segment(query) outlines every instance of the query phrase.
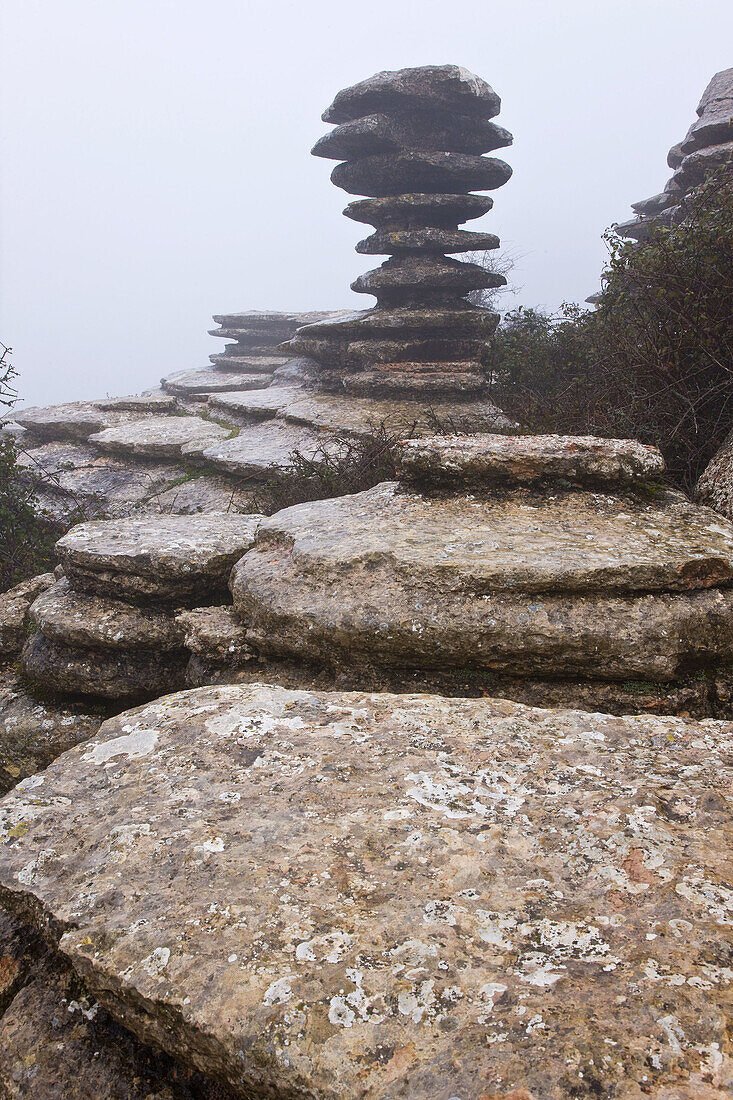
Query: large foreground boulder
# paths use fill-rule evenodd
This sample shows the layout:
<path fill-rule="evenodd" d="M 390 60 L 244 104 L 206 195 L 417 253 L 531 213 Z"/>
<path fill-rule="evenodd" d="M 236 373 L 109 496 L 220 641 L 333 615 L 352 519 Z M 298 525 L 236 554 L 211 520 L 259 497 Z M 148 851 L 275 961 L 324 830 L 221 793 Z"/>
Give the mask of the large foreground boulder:
<path fill-rule="evenodd" d="M 733 1064 L 728 1053 L 733 907 L 726 862 L 731 839 L 730 723 L 550 712 L 499 701 L 292 691 L 260 684 L 247 688 L 206 688 L 171 696 L 107 721 L 97 736 L 22 784 L 0 804 L 0 884 L 3 900 L 55 940 L 94 998 L 137 1035 L 226 1083 L 240 1097 L 425 1099 L 616 1097 L 664 1100 L 722 1100 L 733 1089 Z"/>

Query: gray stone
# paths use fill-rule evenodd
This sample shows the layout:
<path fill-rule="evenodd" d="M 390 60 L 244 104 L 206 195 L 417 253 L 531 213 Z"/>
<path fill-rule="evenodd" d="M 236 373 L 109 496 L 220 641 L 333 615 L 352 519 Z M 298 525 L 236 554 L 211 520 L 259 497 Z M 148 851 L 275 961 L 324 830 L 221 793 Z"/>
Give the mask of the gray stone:
<path fill-rule="evenodd" d="M 363 199 L 352 202 L 343 211 L 344 215 L 356 221 L 367 223 L 379 228 L 402 227 L 408 220 L 418 225 L 453 228 L 468 220 L 480 217 L 493 207 L 493 198 L 485 195 L 463 194 L 435 194 L 414 193 Z"/>
<path fill-rule="evenodd" d="M 28 623 L 30 606 L 37 597 L 54 583 L 54 573 L 44 573 L 27 580 L 0 594 L 0 658 L 20 652 L 24 643 Z"/>
<path fill-rule="evenodd" d="M 695 498 L 700 504 L 708 506 L 723 515 L 728 521 L 733 521 L 733 432 L 726 439 L 700 477 L 695 488 Z"/>
<path fill-rule="evenodd" d="M 368 115 L 340 125 L 320 139 L 311 150 L 313 155 L 330 159 L 341 160 L 408 149 L 431 151 L 436 149 L 469 154 L 481 154 L 512 144 L 512 135 L 505 129 L 484 119 L 448 112 L 413 108 L 404 112 Z"/>
<path fill-rule="evenodd" d="M 57 544 L 58 556 L 72 585 L 80 590 L 115 598 L 154 598 L 187 601 L 206 592 L 225 589 L 231 567 L 252 544 L 261 516 L 216 513 L 189 516 L 165 515 L 147 518 L 132 518 L 81 524 L 70 531 Z"/>
<path fill-rule="evenodd" d="M 455 253 L 491 250 L 499 247 L 499 238 L 493 234 L 434 228 L 429 228 L 390 230 L 378 231 L 356 245 L 356 252 L 364 255 L 428 253 L 438 251 L 450 254 Z"/>
<path fill-rule="evenodd" d="M 231 390 L 243 390 L 251 388 L 260 388 L 267 383 L 262 373 L 247 375 L 240 372 L 229 372 L 209 370 L 183 372 L 170 376 L 162 380 L 162 385 L 173 394 L 192 395 L 204 395 Z"/>
<path fill-rule="evenodd" d="M 733 659 L 733 591 L 728 587 L 733 577 L 733 528 L 707 509 L 698 509 L 676 493 L 651 501 L 579 491 L 545 496 L 521 490 L 485 500 L 473 494 L 427 498 L 387 482 L 355 495 L 290 507 L 263 521 L 255 545 L 234 568 L 231 585 L 236 610 L 250 626 L 250 637 L 259 651 L 345 664 L 358 657 L 382 665 L 418 668 L 477 667 L 517 674 L 670 680 L 684 676 L 689 668 L 720 666 Z"/>
<path fill-rule="evenodd" d="M 153 413 L 161 413 L 172 412 L 177 408 L 177 403 L 174 397 L 161 393 L 149 393 L 145 394 L 119 397 L 97 402 L 99 409 L 113 411 L 127 411 Z"/>
<path fill-rule="evenodd" d="M 475 190 L 492 190 L 506 184 L 513 171 L 504 161 L 493 158 L 454 153 L 402 151 L 398 153 L 371 156 L 337 164 L 331 172 L 331 182 L 348 193 L 373 197 L 399 195 L 408 192 L 448 193 L 452 194 Z"/>
<path fill-rule="evenodd" d="M 86 441 L 90 435 L 119 422 L 123 418 L 121 414 L 103 410 L 96 404 L 89 402 L 74 402 L 45 407 L 32 407 L 14 411 L 12 419 L 29 432 L 37 441 L 44 442 L 59 440 Z"/>
<path fill-rule="evenodd" d="M 152 516 L 169 514 L 178 515 L 192 515 L 202 513 L 252 513 L 253 498 L 251 492 L 226 477 L 202 474 L 194 477 L 189 477 L 168 489 L 152 497 L 141 507 L 135 509 L 135 514 Z"/>
<path fill-rule="evenodd" d="M 110 518 L 134 512 L 187 476 L 185 468 L 146 461 L 132 462 L 100 453 L 92 447 L 66 442 L 52 442 L 23 450 L 18 457 L 18 463 L 27 478 L 35 484 L 42 497 L 44 507 L 60 520 L 77 522 L 81 519 Z"/>
<path fill-rule="evenodd" d="M 731 846 L 729 723 L 548 711 L 497 700 L 294 691 L 259 685 L 190 691 L 112 718 L 93 742 L 75 749 L 4 799 L 0 883 L 18 911 L 53 938 L 94 997 L 126 1028 L 224 1082 L 239 1096 L 431 1098 L 469 1097 L 558 1100 L 582 1095 L 724 1100 L 733 1085 L 727 1039 L 731 906 L 725 857 Z"/>
<path fill-rule="evenodd" d="M 702 183 L 712 174 L 722 168 L 733 164 L 733 140 L 698 150 L 687 155 L 673 177 L 675 181 L 682 190 L 686 191 Z"/>
<path fill-rule="evenodd" d="M 356 293 L 375 294 L 379 305 L 395 306 L 414 305 L 418 299 L 429 303 L 432 294 L 462 296 L 474 289 L 498 287 L 506 284 L 506 278 L 502 275 L 489 271 L 477 264 L 448 259 L 440 256 L 415 255 L 408 257 L 398 257 L 389 259 L 378 268 L 359 276 L 350 286 Z"/>
<path fill-rule="evenodd" d="M 37 597 L 30 610 L 30 618 L 47 639 L 74 647 L 98 649 L 127 650 L 152 649 L 159 651 L 181 649 L 183 642 L 182 632 L 171 614 L 161 609 L 137 607 L 126 602 L 75 591 L 66 579 L 62 579 Z"/>
<path fill-rule="evenodd" d="M 246 640 L 246 626 L 237 615 L 233 608 L 225 606 L 195 608 L 178 612 L 176 618 L 185 635 L 185 646 L 194 655 L 215 663 L 236 667 L 252 660 L 254 655 Z"/>
<path fill-rule="evenodd" d="M 269 422 L 244 425 L 238 436 L 213 445 L 203 452 L 203 459 L 212 465 L 229 473 L 245 477 L 255 476 L 262 478 L 273 470 L 284 471 L 292 466 L 294 451 L 309 459 L 317 459 L 336 450 L 338 445 L 326 436 L 305 428 L 280 421 Z"/>
<path fill-rule="evenodd" d="M 499 113 L 501 100 L 489 85 L 475 74 L 464 68 L 453 65 L 440 65 L 380 72 L 355 85 L 340 91 L 322 117 L 327 123 L 345 123 L 375 112 L 431 108 L 471 115 L 478 118 L 491 118 Z"/>
<path fill-rule="evenodd" d="M 180 458 L 184 445 L 196 444 L 202 449 L 220 439 L 228 437 L 229 432 L 219 424 L 193 416 L 178 416 L 174 417 L 151 417 L 145 420 L 119 425 L 91 435 L 88 440 L 101 449 L 116 454 L 156 458 Z"/>
<path fill-rule="evenodd" d="M 85 649 L 50 640 L 39 631 L 30 637 L 23 651 L 21 665 L 25 675 L 31 683 L 45 691 L 70 695 L 112 700 L 149 698 L 165 694 L 183 686 L 186 660 L 182 650 L 160 653 L 150 650 L 117 650 Z"/>
<path fill-rule="evenodd" d="M 4 794 L 20 780 L 41 770 L 68 749 L 96 734 L 103 716 L 88 709 L 39 699 L 29 692 L 27 685 L 12 671 L 4 669 L 0 683 L 0 793 Z"/>
<path fill-rule="evenodd" d="M 289 401 L 278 413 L 285 419 L 321 430 L 341 431 L 359 435 L 369 435 L 383 431 L 399 436 L 422 435 L 434 435 L 437 430 L 449 432 L 508 432 L 516 430 L 517 426 L 491 401 L 461 401 L 452 396 L 383 398 L 350 397 L 347 401 L 332 394 L 314 393 L 302 395 Z"/>
<path fill-rule="evenodd" d="M 231 373 L 239 373 L 243 375 L 250 375 L 259 373 L 264 376 L 269 375 L 282 364 L 288 353 L 284 350 L 275 354 L 275 348 L 269 356 L 256 357 L 247 354 L 235 356 L 228 354 L 224 355 L 220 354 L 208 356 L 216 372 L 220 371 L 226 374 Z M 266 385 L 264 378 L 260 385 Z"/>
<path fill-rule="evenodd" d="M 631 440 L 604 439 L 593 437 L 547 435 L 529 436 L 478 435 L 474 436 L 440 436 L 400 442 L 398 453 L 398 476 L 403 480 L 421 485 L 474 485 L 495 486 L 524 485 L 560 482 L 589 486 L 627 486 L 659 479 L 664 473 L 664 460 L 657 448 Z"/>
<path fill-rule="evenodd" d="M 668 192 L 662 192 L 645 200 L 631 204 L 632 209 L 639 215 L 657 214 L 668 207 L 673 201 Z"/>
<path fill-rule="evenodd" d="M 263 420 L 270 419 L 291 402 L 302 396 L 304 391 L 299 387 L 282 385 L 248 391 L 232 392 L 213 395 L 208 403 L 214 415 L 222 412 L 244 420 Z"/>

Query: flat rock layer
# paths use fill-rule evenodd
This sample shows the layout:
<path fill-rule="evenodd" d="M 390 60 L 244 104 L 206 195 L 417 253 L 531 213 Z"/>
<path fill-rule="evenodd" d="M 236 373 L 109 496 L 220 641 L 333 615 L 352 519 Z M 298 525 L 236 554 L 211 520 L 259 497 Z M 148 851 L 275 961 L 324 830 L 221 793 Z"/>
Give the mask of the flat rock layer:
<path fill-rule="evenodd" d="M 164 651 L 181 648 L 183 644 L 183 633 L 173 617 L 163 610 L 152 608 L 140 608 L 125 602 L 75 591 L 65 578 L 36 598 L 30 610 L 30 617 L 47 639 L 71 646 L 107 650 L 147 650 Z"/>
<path fill-rule="evenodd" d="M 31 433 L 36 440 L 43 442 L 58 440 L 85 441 L 91 433 L 97 432 L 113 424 L 121 418 L 121 414 L 102 410 L 98 405 L 90 402 L 74 402 L 45 407 L 32 407 L 14 411 L 13 420 Z"/>
<path fill-rule="evenodd" d="M 96 699 L 123 699 L 136 700 L 158 696 L 183 686 L 186 660 L 182 649 L 160 653 L 150 649 L 124 650 L 82 648 L 50 640 L 39 631 L 30 637 L 22 653 L 21 666 L 26 677 L 36 686 L 48 691 L 71 695 L 87 696 Z"/>
<path fill-rule="evenodd" d="M 171 393 L 186 396 L 194 396 L 240 389 L 259 388 L 266 384 L 266 380 L 261 373 L 248 375 L 238 372 L 232 372 L 208 370 L 182 372 L 169 376 L 162 380 L 162 386 Z"/>
<path fill-rule="evenodd" d="M 226 513 L 210 513 L 190 516 L 163 515 L 156 517 L 102 521 L 78 525 L 57 543 L 57 553 L 68 577 L 76 588 L 114 598 L 147 597 L 171 599 L 201 594 L 205 591 L 225 587 L 231 567 L 252 544 L 261 516 Z"/>
<path fill-rule="evenodd" d="M 489 500 L 470 495 L 426 498 L 386 482 L 361 494 L 287 508 L 262 523 L 255 546 L 236 566 L 231 579 L 236 610 L 249 625 L 249 639 L 263 652 L 348 664 L 356 656 L 385 666 L 494 669 L 516 675 L 671 680 L 703 665 L 724 665 L 733 659 L 733 589 L 715 587 L 732 579 L 733 530 L 711 513 L 675 496 L 661 503 L 582 492 L 547 495 L 518 492 Z"/>
<path fill-rule="evenodd" d="M 88 440 L 101 449 L 117 454 L 155 458 L 181 458 L 182 447 L 194 445 L 202 448 L 228 436 L 228 431 L 220 425 L 195 416 L 174 416 L 170 417 L 153 417 L 115 426 L 91 435 Z"/>
<path fill-rule="evenodd" d="M 401 479 L 425 485 L 472 484 L 495 485 L 531 484 L 546 481 L 561 480 L 576 484 L 618 486 L 653 480 L 664 474 L 664 459 L 656 448 L 631 440 L 555 435 L 521 436 L 483 435 L 469 437 L 443 436 L 401 442 L 398 454 L 399 474 Z"/>
<path fill-rule="evenodd" d="M 248 688 L 206 688 L 169 697 L 106 722 L 98 736 L 17 787 L 1 805 L 0 883 L 5 902 L 53 936 L 94 997 L 126 1027 L 228 1085 L 237 1095 L 424 1100 L 614 1096 L 642 1100 L 724 1100 L 733 1086 L 733 1064 L 728 1052 L 733 911 L 729 886 L 731 723 L 546 711 L 496 700 L 310 692 L 255 685 Z"/>
<path fill-rule="evenodd" d="M 237 436 L 220 442 L 202 452 L 205 461 L 229 473 L 247 477 L 264 477 L 274 469 L 281 472 L 292 466 L 295 453 L 313 461 L 334 450 L 337 445 L 324 434 L 320 434 L 304 427 L 277 420 L 264 423 L 246 424 Z"/>

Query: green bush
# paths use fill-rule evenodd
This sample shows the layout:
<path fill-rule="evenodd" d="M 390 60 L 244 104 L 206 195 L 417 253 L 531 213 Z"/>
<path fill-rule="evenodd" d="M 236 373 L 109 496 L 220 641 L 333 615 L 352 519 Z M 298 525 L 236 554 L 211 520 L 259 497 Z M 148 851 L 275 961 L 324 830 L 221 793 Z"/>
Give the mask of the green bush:
<path fill-rule="evenodd" d="M 54 543 L 62 532 L 40 509 L 34 489 L 20 477 L 17 464 L 17 445 L 13 436 L 0 434 L 0 592 L 33 575 L 54 567 L 55 562 L 53 552 Z M 9 349 L 0 344 L 0 406 L 10 409 L 17 399 L 12 384 L 15 373 L 9 361 Z"/>
<path fill-rule="evenodd" d="M 496 401 L 530 430 L 636 438 L 661 448 L 674 481 L 690 490 L 733 425 L 733 181 L 729 175 L 715 177 L 686 200 L 683 220 L 670 228 L 658 228 L 646 244 L 627 243 L 609 232 L 611 257 L 595 312 L 567 305 L 556 318 L 535 310 L 519 309 L 506 314 L 487 361 Z"/>

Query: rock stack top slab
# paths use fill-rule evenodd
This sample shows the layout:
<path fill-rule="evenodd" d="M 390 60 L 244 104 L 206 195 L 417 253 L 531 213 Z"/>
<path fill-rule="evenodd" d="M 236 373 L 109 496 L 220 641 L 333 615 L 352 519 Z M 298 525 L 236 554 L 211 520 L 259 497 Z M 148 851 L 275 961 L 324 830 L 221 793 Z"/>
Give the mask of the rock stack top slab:
<path fill-rule="evenodd" d="M 664 473 L 664 460 L 658 449 L 635 441 L 571 436 L 507 436 L 506 435 L 442 436 L 402 441 L 399 446 L 398 475 L 402 480 L 423 485 L 461 484 L 494 486 L 501 485 L 526 485 L 556 481 L 586 485 L 620 486 L 648 482 Z"/>
<path fill-rule="evenodd" d="M 130 518 L 81 524 L 74 528 L 57 543 L 58 555 L 66 573 L 75 588 L 112 597 L 156 596 L 168 599 L 194 595 L 200 590 L 225 588 L 230 568 L 252 544 L 261 516 L 217 513 L 187 516 L 167 515 L 147 518 Z"/>
<path fill-rule="evenodd" d="M 733 915 L 725 856 L 733 843 L 729 723 L 546 711 L 498 701 L 292 691 L 258 684 L 249 688 L 206 688 L 175 695 L 109 720 L 96 736 L 15 789 L 1 805 L 0 884 L 14 908 L 53 936 L 89 990 L 124 1026 L 231 1087 L 238 1096 L 430 1098 L 531 1097 L 555 1100 L 584 1095 L 721 1100 L 730 1095 L 733 1068 L 726 1047 Z"/>
<path fill-rule="evenodd" d="M 465 68 L 453 65 L 410 67 L 394 71 L 382 71 L 353 86 L 340 91 L 322 116 L 323 121 L 330 123 L 345 123 L 384 110 L 392 111 L 416 106 L 461 113 L 484 119 L 492 118 L 500 112 L 501 99 L 485 81 Z"/>

